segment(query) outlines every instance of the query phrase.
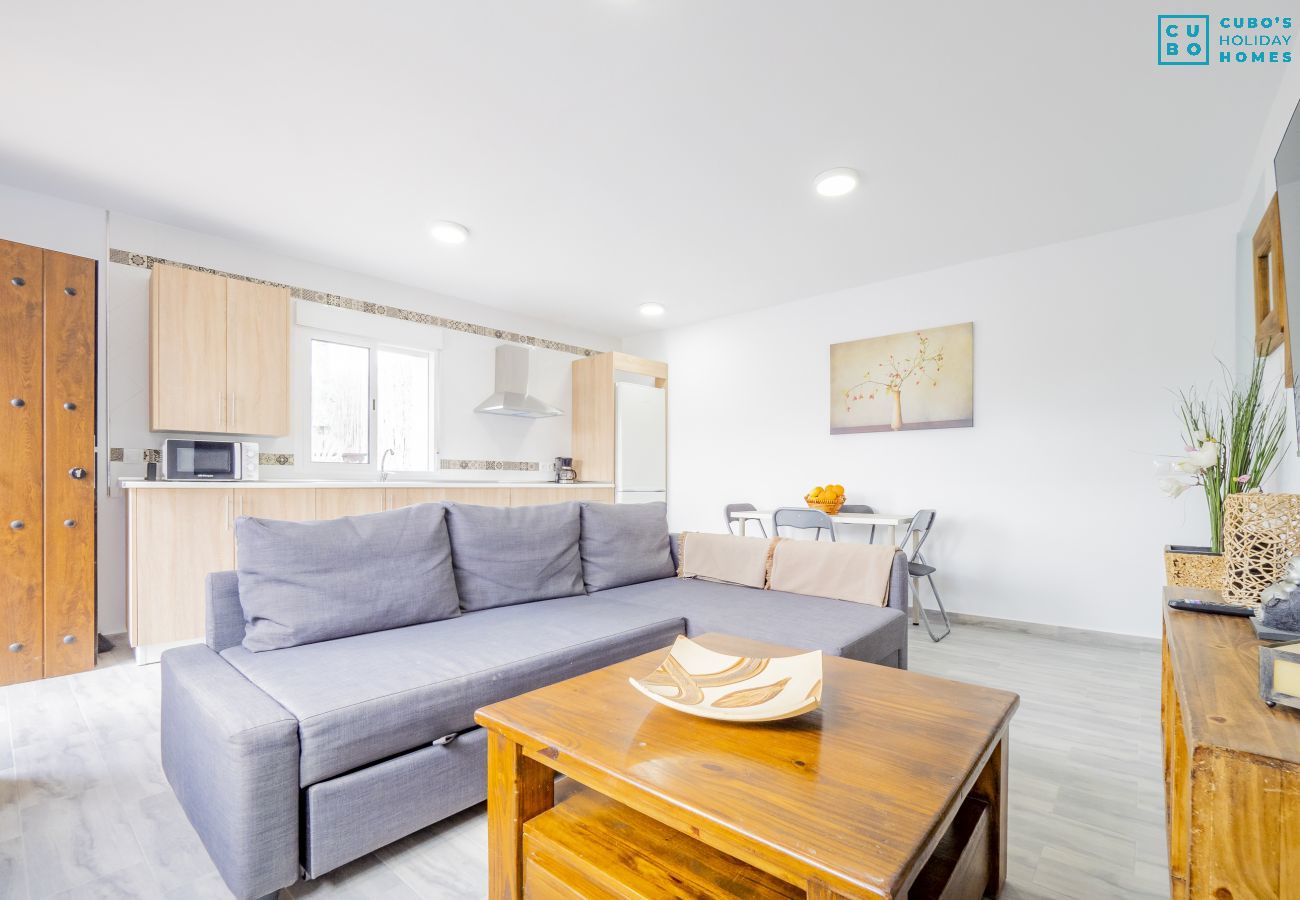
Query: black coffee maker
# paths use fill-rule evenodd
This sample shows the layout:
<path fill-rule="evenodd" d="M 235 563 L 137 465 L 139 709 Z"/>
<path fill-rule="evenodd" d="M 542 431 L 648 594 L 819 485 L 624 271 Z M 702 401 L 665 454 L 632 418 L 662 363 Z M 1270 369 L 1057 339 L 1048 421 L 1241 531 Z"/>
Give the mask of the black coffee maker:
<path fill-rule="evenodd" d="M 555 470 L 556 474 L 555 481 L 558 483 L 574 483 L 578 480 L 576 471 L 573 467 L 573 459 L 568 457 L 557 457 L 555 460 Z"/>

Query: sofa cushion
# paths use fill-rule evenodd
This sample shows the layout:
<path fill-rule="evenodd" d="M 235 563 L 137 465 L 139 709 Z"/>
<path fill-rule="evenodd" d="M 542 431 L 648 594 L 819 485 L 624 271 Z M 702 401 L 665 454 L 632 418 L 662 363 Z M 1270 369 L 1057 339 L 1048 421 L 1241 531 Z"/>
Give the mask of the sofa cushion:
<path fill-rule="evenodd" d="M 447 523 L 450 537 L 456 583 L 462 610 L 472 611 L 584 593 L 579 545 L 580 529 L 580 505 L 576 502 L 523 507 L 491 507 L 447 503 Z"/>
<path fill-rule="evenodd" d="M 650 608 L 610 603 L 582 595 L 471 613 L 443 621 L 261 653 L 234 646 L 221 653 L 226 660 L 298 719 L 303 787 L 474 726 L 473 714 L 479 707 L 668 645 L 685 629 L 680 616 Z"/>
<path fill-rule="evenodd" d="M 665 502 L 627 504 L 585 503 L 581 505 L 581 527 L 580 550 L 583 576 L 587 591 L 591 592 L 673 576 L 675 571 L 669 544 Z"/>
<path fill-rule="evenodd" d="M 266 651 L 449 618 L 460 614 L 443 506 L 424 504 L 381 513 L 322 521 L 298 522 L 241 517 L 236 522 L 239 597 L 246 624 L 243 645 L 251 651 Z"/>
<path fill-rule="evenodd" d="M 819 649 L 831 655 L 897 666 L 906 659 L 898 653 L 905 648 L 908 637 L 906 617 L 900 610 L 845 601 L 690 579 L 677 578 L 626 586 L 592 594 L 593 598 L 615 605 L 626 604 L 686 619 L 688 637 L 708 632 L 721 632 L 807 650 Z"/>

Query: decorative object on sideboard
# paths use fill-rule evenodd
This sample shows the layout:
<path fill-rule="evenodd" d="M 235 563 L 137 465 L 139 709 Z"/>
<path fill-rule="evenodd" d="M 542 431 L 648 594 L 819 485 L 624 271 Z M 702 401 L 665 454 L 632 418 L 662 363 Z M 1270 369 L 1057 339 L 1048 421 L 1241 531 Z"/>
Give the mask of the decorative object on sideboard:
<path fill-rule="evenodd" d="M 1166 547 L 1166 568 L 1169 585 L 1221 588 L 1218 572 L 1227 570 L 1226 560 L 1209 558 L 1224 551 L 1225 531 L 1225 501 L 1230 497 L 1259 489 L 1260 485 L 1275 469 L 1284 439 L 1285 411 L 1280 401 L 1280 384 L 1267 393 L 1263 386 L 1265 359 L 1256 357 L 1245 387 L 1237 386 L 1225 368 L 1222 384 L 1212 398 L 1203 398 L 1195 387 L 1179 393 L 1178 411 L 1185 454 L 1155 461 L 1159 488 L 1172 499 L 1195 487 L 1200 487 L 1206 500 L 1210 529 L 1208 548 Z M 1251 602 L 1256 601 L 1261 584 L 1252 594 Z"/>
<path fill-rule="evenodd" d="M 1292 557 L 1285 566 L 1281 579 L 1264 590 L 1261 595 L 1261 605 L 1252 621 L 1257 636 L 1261 641 L 1283 642 L 1300 640 L 1300 557 Z"/>
<path fill-rule="evenodd" d="M 1271 707 L 1280 704 L 1300 710 L 1300 641 L 1259 647 L 1260 681 L 1260 697 Z"/>
<path fill-rule="evenodd" d="M 1261 596 L 1262 609 L 1259 614 L 1263 624 L 1282 630 L 1300 632 L 1300 556 L 1292 556 L 1285 565 L 1281 579 L 1266 589 Z"/>
<path fill-rule="evenodd" d="M 834 344 L 830 348 L 830 434 L 963 427 L 973 426 L 973 323 L 966 323 Z"/>
<path fill-rule="evenodd" d="M 701 717 L 733 722 L 767 722 L 790 718 L 814 710 L 820 705 L 823 679 L 821 650 L 792 656 L 767 658 L 730 656 L 710 650 L 680 635 L 661 664 L 649 675 L 641 679 L 628 678 L 633 687 L 652 700 L 666 707 Z"/>
<path fill-rule="evenodd" d="M 1282 494 L 1252 493 L 1232 495 L 1226 499 L 1224 510 L 1224 542 L 1225 576 L 1223 595 L 1226 601 L 1250 605 L 1258 604 L 1265 589 L 1282 577 L 1290 560 L 1300 554 L 1300 494 Z"/>
<path fill-rule="evenodd" d="M 1226 570 L 1223 553 L 1213 552 L 1209 547 L 1178 545 L 1167 545 L 1164 549 L 1166 576 L 1166 583 L 1171 586 L 1201 588 L 1215 590 L 1222 590 Z"/>

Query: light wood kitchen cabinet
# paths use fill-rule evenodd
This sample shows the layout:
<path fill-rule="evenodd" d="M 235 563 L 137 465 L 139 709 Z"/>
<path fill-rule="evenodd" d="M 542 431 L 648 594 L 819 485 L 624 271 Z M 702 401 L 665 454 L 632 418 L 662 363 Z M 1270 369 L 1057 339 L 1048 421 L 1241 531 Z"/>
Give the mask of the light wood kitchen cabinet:
<path fill-rule="evenodd" d="M 442 501 L 446 499 L 446 490 L 435 488 L 389 488 L 384 490 L 384 508 L 390 510 L 423 503 Z"/>
<path fill-rule="evenodd" d="M 512 493 L 508 488 L 484 487 L 478 488 L 450 488 L 445 490 L 445 496 L 441 499 L 452 502 L 489 506 L 507 506 L 512 505 Z"/>
<path fill-rule="evenodd" d="M 220 276 L 162 265 L 155 265 L 150 279 L 150 430 L 206 432 L 224 432 L 226 423 L 227 318 L 226 311 L 226 279 Z"/>
<path fill-rule="evenodd" d="M 512 506 L 509 488 L 391 488 L 385 490 L 385 509 L 394 509 L 423 503 L 444 501 L 493 506 Z"/>
<path fill-rule="evenodd" d="M 257 489 L 235 489 L 236 515 L 291 521 L 310 521 L 316 519 L 315 490 L 287 488 L 279 489 Z"/>
<path fill-rule="evenodd" d="M 226 331 L 227 337 L 226 376 L 227 416 L 226 431 L 237 434 L 264 435 L 284 435 L 289 433 L 290 383 L 289 354 L 290 326 L 290 309 L 287 289 L 228 278 L 226 282 Z"/>
<path fill-rule="evenodd" d="M 136 646 L 160 646 L 201 637 L 204 632 L 205 577 L 209 573 L 229 570 L 234 567 L 233 489 L 189 489 L 179 488 L 130 491 L 128 501 L 130 554 L 129 577 L 131 642 Z"/>
<path fill-rule="evenodd" d="M 557 488 L 511 488 L 510 493 L 510 506 L 540 505 L 567 502 L 588 501 L 614 503 L 614 489 L 594 487 L 590 488 L 577 487 L 569 488 L 555 487 Z"/>
<path fill-rule="evenodd" d="M 289 432 L 289 290 L 156 263 L 150 280 L 150 430 L 263 435 L 283 435 Z"/>
<path fill-rule="evenodd" d="M 361 515 L 380 512 L 384 510 L 384 493 L 382 489 L 374 488 L 315 489 L 316 519 L 331 519 L 344 516 Z"/>

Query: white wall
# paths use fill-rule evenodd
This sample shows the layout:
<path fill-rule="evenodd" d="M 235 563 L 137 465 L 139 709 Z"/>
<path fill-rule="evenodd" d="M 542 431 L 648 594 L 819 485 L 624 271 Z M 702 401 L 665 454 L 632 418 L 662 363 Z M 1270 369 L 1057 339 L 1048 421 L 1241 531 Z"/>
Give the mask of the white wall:
<path fill-rule="evenodd" d="M 668 361 L 670 372 L 670 526 L 720 532 L 725 502 L 798 505 L 808 487 L 829 482 L 845 484 L 849 502 L 865 502 L 885 512 L 934 507 L 939 515 L 927 558 L 940 567 L 939 584 L 950 609 L 1001 618 L 1150 636 L 1159 634 L 1162 544 L 1207 542 L 1204 504 L 1192 493 L 1172 503 L 1155 489 L 1152 459 L 1181 449 L 1170 390 L 1214 377 L 1216 356 L 1233 365 L 1233 212 L 1218 210 L 817 297 L 624 341 L 627 351 Z M 831 436 L 828 432 L 828 345 L 835 342 L 968 321 L 975 325 L 975 428 Z"/>

